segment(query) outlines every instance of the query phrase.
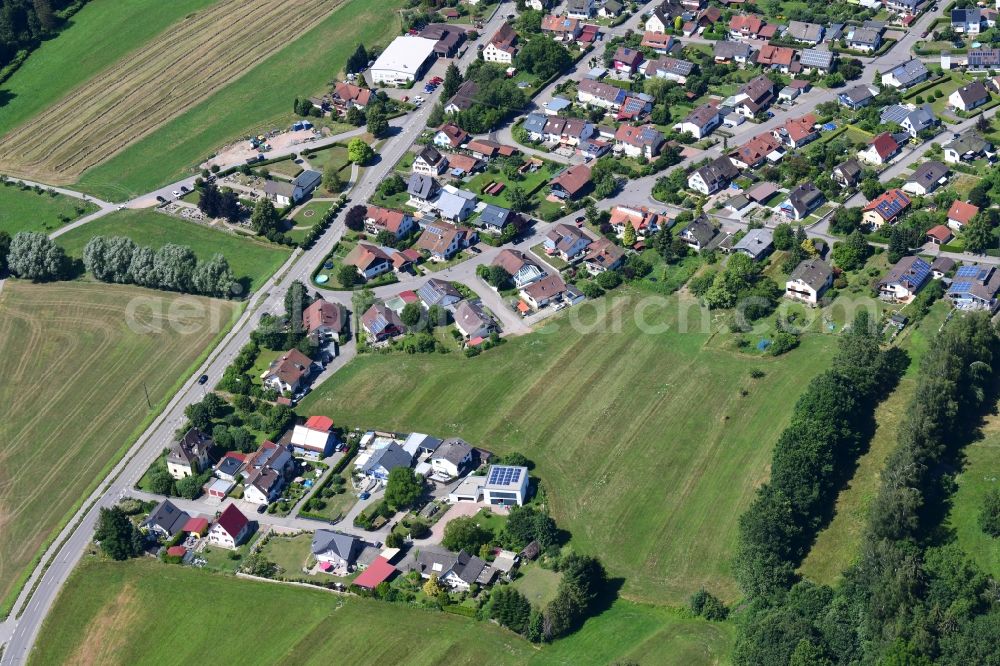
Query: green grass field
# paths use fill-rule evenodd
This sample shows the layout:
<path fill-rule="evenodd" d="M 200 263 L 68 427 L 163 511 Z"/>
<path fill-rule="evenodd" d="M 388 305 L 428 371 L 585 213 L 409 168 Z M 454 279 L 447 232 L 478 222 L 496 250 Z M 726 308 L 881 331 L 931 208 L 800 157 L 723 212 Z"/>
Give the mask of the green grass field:
<path fill-rule="evenodd" d="M 522 567 L 521 574 L 512 584 L 533 604 L 541 608 L 550 602 L 556 595 L 559 582 L 561 578 L 560 573 L 536 565 Z"/>
<path fill-rule="evenodd" d="M 0 231 L 5 231 L 12 235 L 20 231 L 32 231 L 48 233 L 63 226 L 67 223 L 84 215 L 98 210 L 96 205 L 62 195 L 53 196 L 46 192 L 40 194 L 32 190 L 25 190 L 13 185 L 0 185 Z M 65 220 L 59 218 L 64 215 Z"/>
<path fill-rule="evenodd" d="M 624 292 L 606 316 L 595 316 L 594 304 L 575 308 L 534 334 L 513 339 L 501 347 L 472 360 L 456 355 L 365 355 L 340 372 L 337 382 L 317 388 L 301 406 L 301 412 L 332 415 L 338 423 L 460 437 L 499 454 L 518 450 L 534 460 L 557 522 L 572 533 L 578 551 L 599 555 L 612 575 L 625 577 L 624 594 L 634 600 L 680 604 L 702 585 L 730 601 L 739 595 L 729 573 L 738 516 L 750 500 L 754 488 L 766 479 L 772 448 L 805 384 L 828 364 L 835 338 L 821 335 L 806 336 L 800 349 L 780 358 L 756 358 L 705 345 L 710 337 L 692 308 L 690 333 L 678 332 L 679 296 L 663 299 L 643 313 L 651 326 L 668 325 L 669 330 L 644 334 L 631 316 L 639 292 Z M 753 369 L 764 370 L 763 378 L 751 379 Z"/>
<path fill-rule="evenodd" d="M 833 520 L 819 535 L 800 568 L 800 573 L 813 581 L 833 585 L 838 581 L 843 571 L 854 562 L 868 518 L 868 510 L 880 487 L 880 473 L 887 457 L 896 447 L 899 427 L 906 413 L 915 391 L 920 360 L 929 348 L 931 341 L 950 310 L 948 303 L 939 301 L 918 325 L 904 330 L 898 343 L 910 354 L 911 362 L 907 372 L 891 395 L 878 406 L 875 413 L 877 428 L 866 452 L 859 457 L 857 466 L 852 478 L 838 496 Z"/>
<path fill-rule="evenodd" d="M 112 462 L 121 455 L 177 388 L 212 341 L 228 329 L 242 308 L 233 302 L 167 294 L 126 286 L 79 282 L 39 285 L 9 280 L 0 295 L 0 373 L 0 437 L 4 443 L 0 458 L 0 527 L 5 537 L 0 544 L 0 600 L 18 586 L 23 570 L 89 488 L 103 478 Z M 188 335 L 171 325 L 171 321 L 192 326 Z M 148 390 L 153 409 L 147 406 L 143 386 Z M 186 305 L 172 312 L 171 306 L 181 303 Z M 127 316 L 134 304 L 134 317 Z M 148 332 L 153 325 L 161 332 Z"/>
<path fill-rule="evenodd" d="M 89 239 L 97 235 L 111 236 L 118 235 L 128 236 L 138 244 L 158 248 L 168 243 L 174 243 L 190 246 L 200 259 L 207 259 L 217 252 L 226 257 L 237 278 L 249 278 L 251 290 L 257 289 L 288 259 L 289 251 L 283 247 L 249 237 L 235 235 L 228 232 L 153 211 L 141 210 L 116 212 L 70 231 L 55 240 L 72 256 L 81 257 L 85 246 Z"/>
<path fill-rule="evenodd" d="M 986 572 L 994 578 L 1000 577 L 1000 539 L 992 538 L 981 530 L 978 520 L 984 497 L 988 490 L 1000 488 L 1000 421 L 994 416 L 989 419 L 983 429 L 984 436 L 965 448 L 965 459 L 962 470 L 957 478 L 958 488 L 949 517 L 949 525 L 955 532 L 958 544 Z"/>
<path fill-rule="evenodd" d="M 44 42 L 9 80 L 0 85 L 0 135 L 41 112 L 75 87 L 152 39 L 173 23 L 193 12 L 212 4 L 216 0 L 173 0 L 169 3 L 158 0 L 90 0 L 71 20 L 71 26 L 60 33 L 57 39 Z"/>
<path fill-rule="evenodd" d="M 641 663 L 689 666 L 728 663 L 733 626 L 685 618 L 666 610 L 619 601 L 570 637 L 539 649 L 499 626 L 440 612 L 236 578 L 150 560 L 110 563 L 88 558 L 75 572 L 44 623 L 29 664 L 39 666 L 80 662 L 107 664 L 172 664 L 202 660 L 207 653 L 225 664 L 236 660 L 248 664 L 330 664 L 332 654 L 338 664 L 387 663 L 435 666 L 439 664 L 550 665 L 606 664 L 618 659 L 632 659 Z M 234 618 L 246 618 L 251 608 L 267 608 L 267 640 L 255 640 L 248 650 L 247 634 L 234 624 Z"/>
<path fill-rule="evenodd" d="M 385 0 L 379 3 L 351 0 L 335 10 L 318 26 L 250 70 L 246 74 L 105 163 L 86 172 L 79 182 L 81 189 L 118 200 L 137 195 L 182 176 L 229 140 L 245 135 L 254 130 L 286 126 L 292 119 L 292 102 L 296 94 L 300 97 L 321 92 L 344 65 L 359 41 L 370 47 L 387 43 L 398 33 L 399 21 L 395 10 L 405 4 L 400 0 Z"/>

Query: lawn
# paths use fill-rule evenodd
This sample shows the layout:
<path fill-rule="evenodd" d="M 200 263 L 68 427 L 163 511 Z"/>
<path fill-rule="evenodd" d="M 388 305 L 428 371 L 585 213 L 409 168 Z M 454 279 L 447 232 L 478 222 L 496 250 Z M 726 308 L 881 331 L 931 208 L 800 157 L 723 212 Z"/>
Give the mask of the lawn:
<path fill-rule="evenodd" d="M 545 666 L 609 663 L 619 660 L 670 665 L 727 664 L 734 633 L 732 624 L 685 618 L 668 610 L 618 601 L 571 636 L 540 648 L 493 624 L 446 613 L 280 585 L 261 583 L 149 560 L 109 563 L 90 557 L 76 570 L 44 623 L 29 665 L 40 666 L 87 661 L 104 664 L 172 664 L 197 661 L 210 653 L 218 661 L 252 664 L 328 664 L 333 654 L 337 664 L 402 663 L 415 666 L 445 664 L 536 665 Z M 256 640 L 248 651 L 245 631 L 234 630 L 236 618 L 247 617 L 247 608 L 268 608 L 267 640 Z M 143 640 L 128 640 L 141 633 Z"/>
<path fill-rule="evenodd" d="M 479 199 L 485 202 L 507 208 L 512 207 L 508 195 L 511 187 L 516 185 L 522 188 L 527 194 L 531 195 L 532 200 L 537 204 L 543 200 L 544 184 L 553 177 L 553 172 L 548 163 L 534 172 L 526 174 L 522 180 L 512 181 L 503 174 L 487 171 L 476 176 L 469 181 L 464 188 L 476 194 Z M 507 187 L 497 196 L 487 195 L 482 190 L 493 182 L 505 183 Z"/>
<path fill-rule="evenodd" d="M 289 179 L 293 179 L 303 171 L 303 167 L 298 164 L 290 158 L 270 163 L 256 170 L 258 172 L 266 170 L 268 173 L 283 176 Z"/>
<path fill-rule="evenodd" d="M 950 309 L 947 303 L 939 301 L 919 324 L 904 330 L 900 337 L 900 343 L 910 354 L 911 362 L 907 373 L 890 396 L 877 407 L 875 415 L 877 426 L 867 451 L 860 456 L 853 477 L 838 496 L 833 520 L 819 535 L 799 570 L 803 576 L 819 583 L 834 584 L 839 580 L 842 572 L 853 563 L 868 517 L 868 508 L 879 490 L 881 470 L 887 457 L 897 445 L 898 430 L 913 397 L 917 380 L 916 374 L 920 360 Z"/>
<path fill-rule="evenodd" d="M 110 236 L 119 235 L 128 236 L 138 244 L 158 248 L 168 243 L 180 244 L 190 246 L 200 260 L 208 259 L 217 252 L 224 255 L 238 279 L 249 278 L 249 286 L 252 291 L 258 288 L 288 259 L 289 252 L 286 248 L 253 238 L 235 234 L 153 211 L 119 211 L 111 214 L 75 229 L 57 238 L 57 242 L 72 256 L 81 257 L 84 247 L 91 237 L 98 235 Z"/>
<path fill-rule="evenodd" d="M 222 90 L 325 20 L 332 12 L 328 0 L 297 0 L 295 12 L 288 12 L 284 0 L 256 0 L 252 4 L 237 0 L 219 0 L 211 6 L 187 16 L 101 72 L 83 82 L 43 112 L 16 127 L 0 140 L 0 167 L 14 174 L 57 184 L 73 183 L 87 170 L 103 163 L 192 109 L 201 107 L 203 100 Z M 60 123 L 52 123 L 53 114 L 71 108 L 73 113 L 60 113 Z M 164 145 L 163 155 L 170 155 L 172 146 Z"/>
<path fill-rule="evenodd" d="M 242 308 L 233 302 L 156 292 L 134 287 L 83 282 L 36 285 L 9 279 L 0 295 L 0 377 L 0 435 L 4 444 L 0 474 L 0 513 L 5 537 L 0 545 L 0 600 L 15 588 L 24 569 L 77 503 L 100 480 L 174 393 L 209 347 L 229 328 Z M 152 407 L 147 405 L 144 389 L 148 392 Z"/>
<path fill-rule="evenodd" d="M 11 77 L 0 86 L 0 135 L 42 111 L 75 87 L 116 62 L 128 53 L 140 47 L 187 14 L 211 5 L 216 0 L 174 0 L 170 2 L 159 0 L 131 0 L 125 4 L 119 0 L 92 0 L 71 18 L 71 26 L 61 32 L 57 39 L 45 41 Z"/>
<path fill-rule="evenodd" d="M 303 157 L 309 164 L 311 169 L 323 173 L 330 162 L 333 162 L 345 181 L 350 172 L 343 173 L 343 169 L 350 169 L 346 145 L 334 144 L 329 147 Z"/>
<path fill-rule="evenodd" d="M 121 199 L 148 191 L 159 185 L 181 177 L 228 141 L 256 130 L 288 125 L 293 119 L 291 100 L 296 94 L 300 97 L 324 91 L 360 41 L 370 48 L 384 45 L 398 34 L 399 24 L 395 10 L 404 4 L 402 0 L 386 0 L 376 3 L 359 0 L 347 0 L 313 29 L 247 71 L 237 80 L 205 97 L 195 106 L 159 127 L 152 133 L 101 165 L 86 172 L 80 181 L 81 188 Z"/>
<path fill-rule="evenodd" d="M 97 210 L 97 205 L 62 195 L 51 196 L 48 192 L 39 193 L 32 189 L 24 190 L 14 185 L 0 185 L 0 231 L 5 231 L 12 235 L 20 231 L 32 231 L 48 233 L 79 217 Z"/>
<path fill-rule="evenodd" d="M 994 578 L 1000 577 L 1000 542 L 986 534 L 979 528 L 978 519 L 985 494 L 988 490 L 1000 488 L 1000 421 L 994 416 L 989 418 L 983 429 L 983 437 L 965 447 L 965 458 L 961 473 L 957 477 L 958 489 L 955 495 L 948 522 L 956 535 L 958 544 L 984 571 Z"/>
<path fill-rule="evenodd" d="M 336 385 L 323 385 L 306 398 L 301 411 L 379 428 L 428 432 L 440 437 L 457 436 L 499 454 L 521 451 L 538 465 L 532 474 L 543 480 L 554 517 L 562 528 L 571 531 L 576 549 L 601 556 L 612 575 L 625 577 L 624 594 L 631 599 L 679 604 L 703 585 L 730 601 L 739 595 L 729 573 L 738 516 L 748 503 L 755 487 L 766 479 L 773 443 L 787 422 L 795 399 L 813 376 L 826 367 L 834 346 L 833 336 L 806 335 L 800 348 L 780 358 L 755 358 L 704 346 L 710 337 L 710 323 L 686 299 L 658 297 L 641 311 L 650 332 L 645 334 L 632 316 L 641 293 L 620 291 L 615 299 L 576 307 L 533 334 L 516 338 L 489 354 L 473 359 L 434 355 L 360 357 L 340 372 Z M 765 371 L 762 379 L 749 377 L 756 368 Z M 629 548 L 619 547 L 622 534 L 628 535 Z M 429 400 L 435 401 L 435 410 L 426 409 Z"/>
<path fill-rule="evenodd" d="M 289 233 L 293 239 L 298 240 L 304 239 L 305 236 L 313 226 L 322 222 L 326 213 L 332 206 L 333 202 L 327 201 L 311 201 L 299 208 L 291 218 L 293 226 Z"/>
<path fill-rule="evenodd" d="M 311 553 L 312 533 L 304 533 L 294 536 L 280 536 L 272 534 L 267 543 L 261 548 L 261 553 L 265 558 L 279 566 L 286 577 L 299 578 L 303 577 L 302 569 Z"/>
<path fill-rule="evenodd" d="M 514 586 L 533 604 L 539 607 L 543 607 L 555 597 L 558 585 L 561 578 L 560 574 L 550 569 L 546 569 L 536 564 L 522 567 L 522 574 L 514 581 Z"/>

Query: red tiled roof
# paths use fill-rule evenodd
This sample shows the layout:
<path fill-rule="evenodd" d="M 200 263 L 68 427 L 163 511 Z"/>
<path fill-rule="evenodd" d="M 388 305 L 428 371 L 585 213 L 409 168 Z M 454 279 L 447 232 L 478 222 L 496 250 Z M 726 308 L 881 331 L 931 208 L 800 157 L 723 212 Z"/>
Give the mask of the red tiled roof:
<path fill-rule="evenodd" d="M 957 200 L 952 203 L 947 214 L 948 219 L 952 219 L 964 224 L 969 223 L 979 211 L 978 207 L 969 203 Z"/>
<path fill-rule="evenodd" d="M 187 554 L 187 550 L 184 546 L 178 545 L 176 546 L 172 546 L 167 549 L 167 555 L 173 557 L 182 557 Z"/>
<path fill-rule="evenodd" d="M 937 240 L 942 243 L 946 242 L 951 239 L 953 235 L 949 228 L 943 225 L 937 225 L 928 230 L 927 235 Z"/>
<path fill-rule="evenodd" d="M 871 144 L 880 157 L 884 159 L 896 151 L 900 147 L 890 133 L 884 132 L 871 140 Z"/>
<path fill-rule="evenodd" d="M 217 520 L 217 525 L 221 527 L 225 532 L 235 539 L 249 522 L 245 515 L 233 504 L 229 504 Z"/>
<path fill-rule="evenodd" d="M 206 530 L 208 525 L 207 519 L 199 517 L 191 517 L 185 524 L 181 530 L 185 532 L 198 533 L 200 534 Z"/>
<path fill-rule="evenodd" d="M 355 585 L 368 589 L 373 589 L 396 573 L 396 568 L 388 562 L 385 558 L 380 556 L 365 569 L 354 581 Z"/>
<path fill-rule="evenodd" d="M 333 420 L 327 416 L 319 415 L 313 415 L 308 418 L 305 424 L 307 428 L 319 431 L 328 431 L 332 429 L 334 424 Z"/>

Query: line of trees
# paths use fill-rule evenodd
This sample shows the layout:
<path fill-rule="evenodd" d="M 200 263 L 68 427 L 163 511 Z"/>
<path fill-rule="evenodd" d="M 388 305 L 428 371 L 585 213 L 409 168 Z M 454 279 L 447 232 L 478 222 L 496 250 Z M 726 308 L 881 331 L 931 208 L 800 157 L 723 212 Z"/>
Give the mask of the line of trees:
<path fill-rule="evenodd" d="M 22 231 L 14 235 L 5 249 L 6 241 L 0 237 L 0 267 L 5 265 L 12 275 L 24 279 L 29 279 L 35 282 L 42 282 L 69 278 L 72 264 L 61 247 L 55 244 L 47 235 L 37 232 L 26 232 Z"/>
<path fill-rule="evenodd" d="M 126 236 L 95 236 L 85 245 L 83 257 L 85 267 L 100 281 L 123 284 L 133 284 L 158 289 L 223 297 L 232 296 L 237 281 L 224 256 L 217 253 L 206 261 L 199 261 L 191 247 L 168 243 L 155 251 L 151 248 L 138 245 Z"/>
<path fill-rule="evenodd" d="M 954 535 L 941 528 L 962 444 L 974 436 L 980 414 L 995 402 L 995 360 L 1000 349 L 1000 339 L 985 313 L 957 317 L 934 339 L 922 361 L 914 395 L 898 432 L 898 443 L 881 472 L 881 487 L 872 503 L 857 562 L 848 569 L 838 590 L 804 581 L 769 598 L 755 597 L 739 626 L 734 661 L 739 664 L 787 663 L 796 664 L 997 664 L 996 638 L 1000 633 L 1000 584 L 981 571 L 954 542 Z"/>
<path fill-rule="evenodd" d="M 796 567 L 822 524 L 827 520 L 843 478 L 851 469 L 873 427 L 872 418 L 875 404 L 893 385 L 905 366 L 905 357 L 897 351 L 881 351 L 878 331 L 866 312 L 861 312 L 842 336 L 830 369 L 813 379 L 795 405 L 790 425 L 781 434 L 774 450 L 770 482 L 758 489 L 755 499 L 740 519 L 737 551 L 734 562 L 734 574 L 743 591 L 752 598 L 773 596 L 788 588 L 794 581 Z"/>

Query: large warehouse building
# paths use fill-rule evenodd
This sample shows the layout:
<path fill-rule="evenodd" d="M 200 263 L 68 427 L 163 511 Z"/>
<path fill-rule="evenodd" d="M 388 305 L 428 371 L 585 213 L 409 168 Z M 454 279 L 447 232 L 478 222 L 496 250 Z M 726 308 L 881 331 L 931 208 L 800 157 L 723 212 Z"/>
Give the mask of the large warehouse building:
<path fill-rule="evenodd" d="M 372 83 L 399 84 L 414 81 L 422 75 L 426 68 L 433 60 L 436 40 L 408 35 L 404 35 L 396 38 L 377 59 L 371 69 Z"/>

